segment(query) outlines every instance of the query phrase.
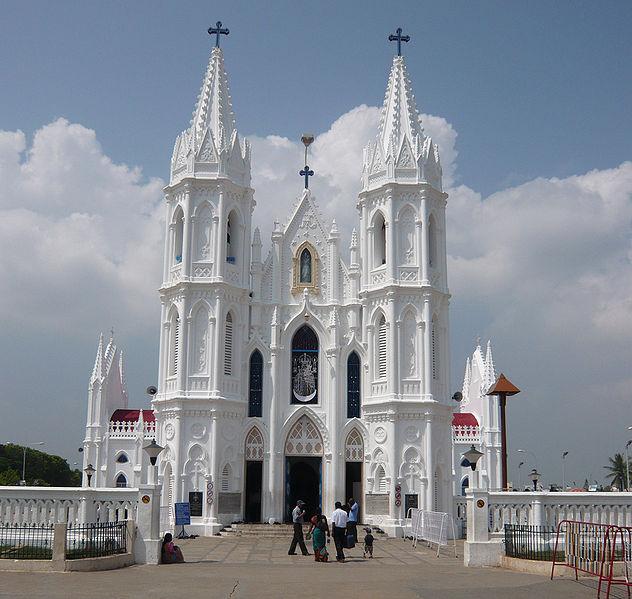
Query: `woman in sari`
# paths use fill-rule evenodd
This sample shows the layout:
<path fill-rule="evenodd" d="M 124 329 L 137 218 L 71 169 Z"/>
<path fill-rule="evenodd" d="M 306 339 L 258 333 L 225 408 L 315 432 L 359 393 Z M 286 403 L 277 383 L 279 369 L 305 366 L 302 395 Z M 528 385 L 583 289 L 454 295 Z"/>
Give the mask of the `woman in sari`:
<path fill-rule="evenodd" d="M 328 532 L 328 526 L 326 520 L 322 515 L 320 515 L 315 526 L 314 526 L 312 534 L 314 555 L 317 562 L 328 562 L 328 552 L 326 546 L 326 532 Z"/>

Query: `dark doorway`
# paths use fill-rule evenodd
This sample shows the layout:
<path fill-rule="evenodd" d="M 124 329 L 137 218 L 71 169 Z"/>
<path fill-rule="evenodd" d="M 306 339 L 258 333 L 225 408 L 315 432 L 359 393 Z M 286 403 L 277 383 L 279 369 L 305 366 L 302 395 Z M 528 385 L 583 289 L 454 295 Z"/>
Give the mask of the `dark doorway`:
<path fill-rule="evenodd" d="M 245 505 L 245 513 L 244 518 L 246 522 L 261 522 L 262 480 L 263 462 L 259 461 L 246 461 L 246 468 Z"/>
<path fill-rule="evenodd" d="M 362 462 L 345 462 L 345 497 L 340 499 L 343 503 L 347 502 L 349 498 L 354 498 L 358 503 L 360 507 L 359 520 L 361 523 L 361 514 L 363 509 L 362 500 Z"/>
<path fill-rule="evenodd" d="M 306 521 L 314 515 L 318 507 L 322 507 L 322 480 L 321 457 L 308 457 L 292 456 L 286 458 L 286 512 L 285 516 L 286 520 L 291 522 L 291 513 L 299 499 L 306 503 Z"/>

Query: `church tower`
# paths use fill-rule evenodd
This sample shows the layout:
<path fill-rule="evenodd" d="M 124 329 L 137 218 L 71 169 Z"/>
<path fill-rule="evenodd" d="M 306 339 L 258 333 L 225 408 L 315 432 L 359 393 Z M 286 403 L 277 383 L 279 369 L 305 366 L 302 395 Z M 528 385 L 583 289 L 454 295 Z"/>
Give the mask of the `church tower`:
<path fill-rule="evenodd" d="M 175 501 L 191 501 L 192 515 L 202 518 L 207 534 L 217 531 L 217 482 L 219 478 L 218 439 L 236 433 L 233 423 L 245 415 L 240 369 L 242 348 L 248 332 L 250 263 L 251 217 L 255 204 L 250 183 L 250 145 L 237 131 L 219 37 L 229 32 L 219 24 L 208 31 L 216 37 L 190 126 L 177 137 L 173 152 L 169 185 L 165 187 L 166 235 L 161 302 L 161 324 L 158 392 L 153 401 L 157 422 L 157 440 L 165 448 L 160 457 L 159 473 L 163 484 L 163 505 L 172 507 Z"/>
<path fill-rule="evenodd" d="M 363 335 L 368 351 L 367 380 L 363 416 L 370 430 L 371 462 L 367 475 L 366 514 L 373 514 L 373 523 L 396 527 L 409 506 L 442 511 L 449 510 L 451 467 L 449 385 L 448 312 L 449 296 L 447 284 L 445 226 L 446 193 L 442 191 L 442 173 L 437 145 L 424 133 L 401 49 L 401 42 L 409 40 L 398 31 L 391 39 L 398 42 L 398 54 L 393 58 L 377 136 L 365 149 L 361 189 L 357 206 L 360 213 L 361 288 L 360 294 L 363 310 Z"/>

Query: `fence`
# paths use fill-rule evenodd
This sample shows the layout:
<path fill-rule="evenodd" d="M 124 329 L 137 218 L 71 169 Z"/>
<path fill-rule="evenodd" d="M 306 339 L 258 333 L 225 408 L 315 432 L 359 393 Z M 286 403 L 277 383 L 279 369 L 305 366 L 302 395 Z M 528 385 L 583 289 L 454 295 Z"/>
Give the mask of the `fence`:
<path fill-rule="evenodd" d="M 74 559 L 103 557 L 127 552 L 127 525 L 125 521 L 121 522 L 69 525 L 66 530 L 66 548 L 65 555 L 66 559 Z"/>
<path fill-rule="evenodd" d="M 0 526 L 0 559 L 36 560 L 48 560 L 52 559 L 53 553 L 53 525 L 33 525 L 29 526 L 19 525 L 10 525 Z"/>
<path fill-rule="evenodd" d="M 506 556 L 523 559 L 543 561 L 549 561 L 553 560 L 556 531 L 555 527 L 546 526 L 516 525 L 506 524 L 504 528 L 504 534 L 505 552 Z"/>
<path fill-rule="evenodd" d="M 414 548 L 419 540 L 427 541 L 429 546 L 433 543 L 437 544 L 437 556 L 439 555 L 440 547 L 448 545 L 448 535 L 451 527 L 452 537 L 454 541 L 455 558 L 456 556 L 456 539 L 454 521 L 448 513 L 429 511 L 410 507 L 407 516 L 411 521 L 410 525 Z"/>

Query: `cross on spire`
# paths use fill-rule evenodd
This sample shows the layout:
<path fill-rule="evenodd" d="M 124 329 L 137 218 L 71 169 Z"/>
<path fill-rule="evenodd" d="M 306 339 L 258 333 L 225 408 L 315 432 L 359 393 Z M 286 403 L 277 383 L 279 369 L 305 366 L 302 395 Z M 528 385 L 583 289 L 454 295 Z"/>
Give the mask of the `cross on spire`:
<path fill-rule="evenodd" d="M 310 169 L 310 167 L 306 164 L 303 170 L 301 170 L 299 174 L 305 178 L 305 189 L 308 189 L 309 179 L 309 177 L 314 175 L 314 171 Z"/>
<path fill-rule="evenodd" d="M 401 57 L 401 42 L 410 42 L 410 35 L 402 35 L 402 28 L 400 27 L 396 29 L 396 34 L 390 34 L 388 39 L 390 42 L 397 41 L 397 55 Z"/>
<path fill-rule="evenodd" d="M 215 47 L 220 48 L 220 35 L 229 35 L 229 29 L 227 28 L 222 29 L 222 22 L 217 20 L 216 26 L 208 28 L 208 35 L 216 35 Z"/>

